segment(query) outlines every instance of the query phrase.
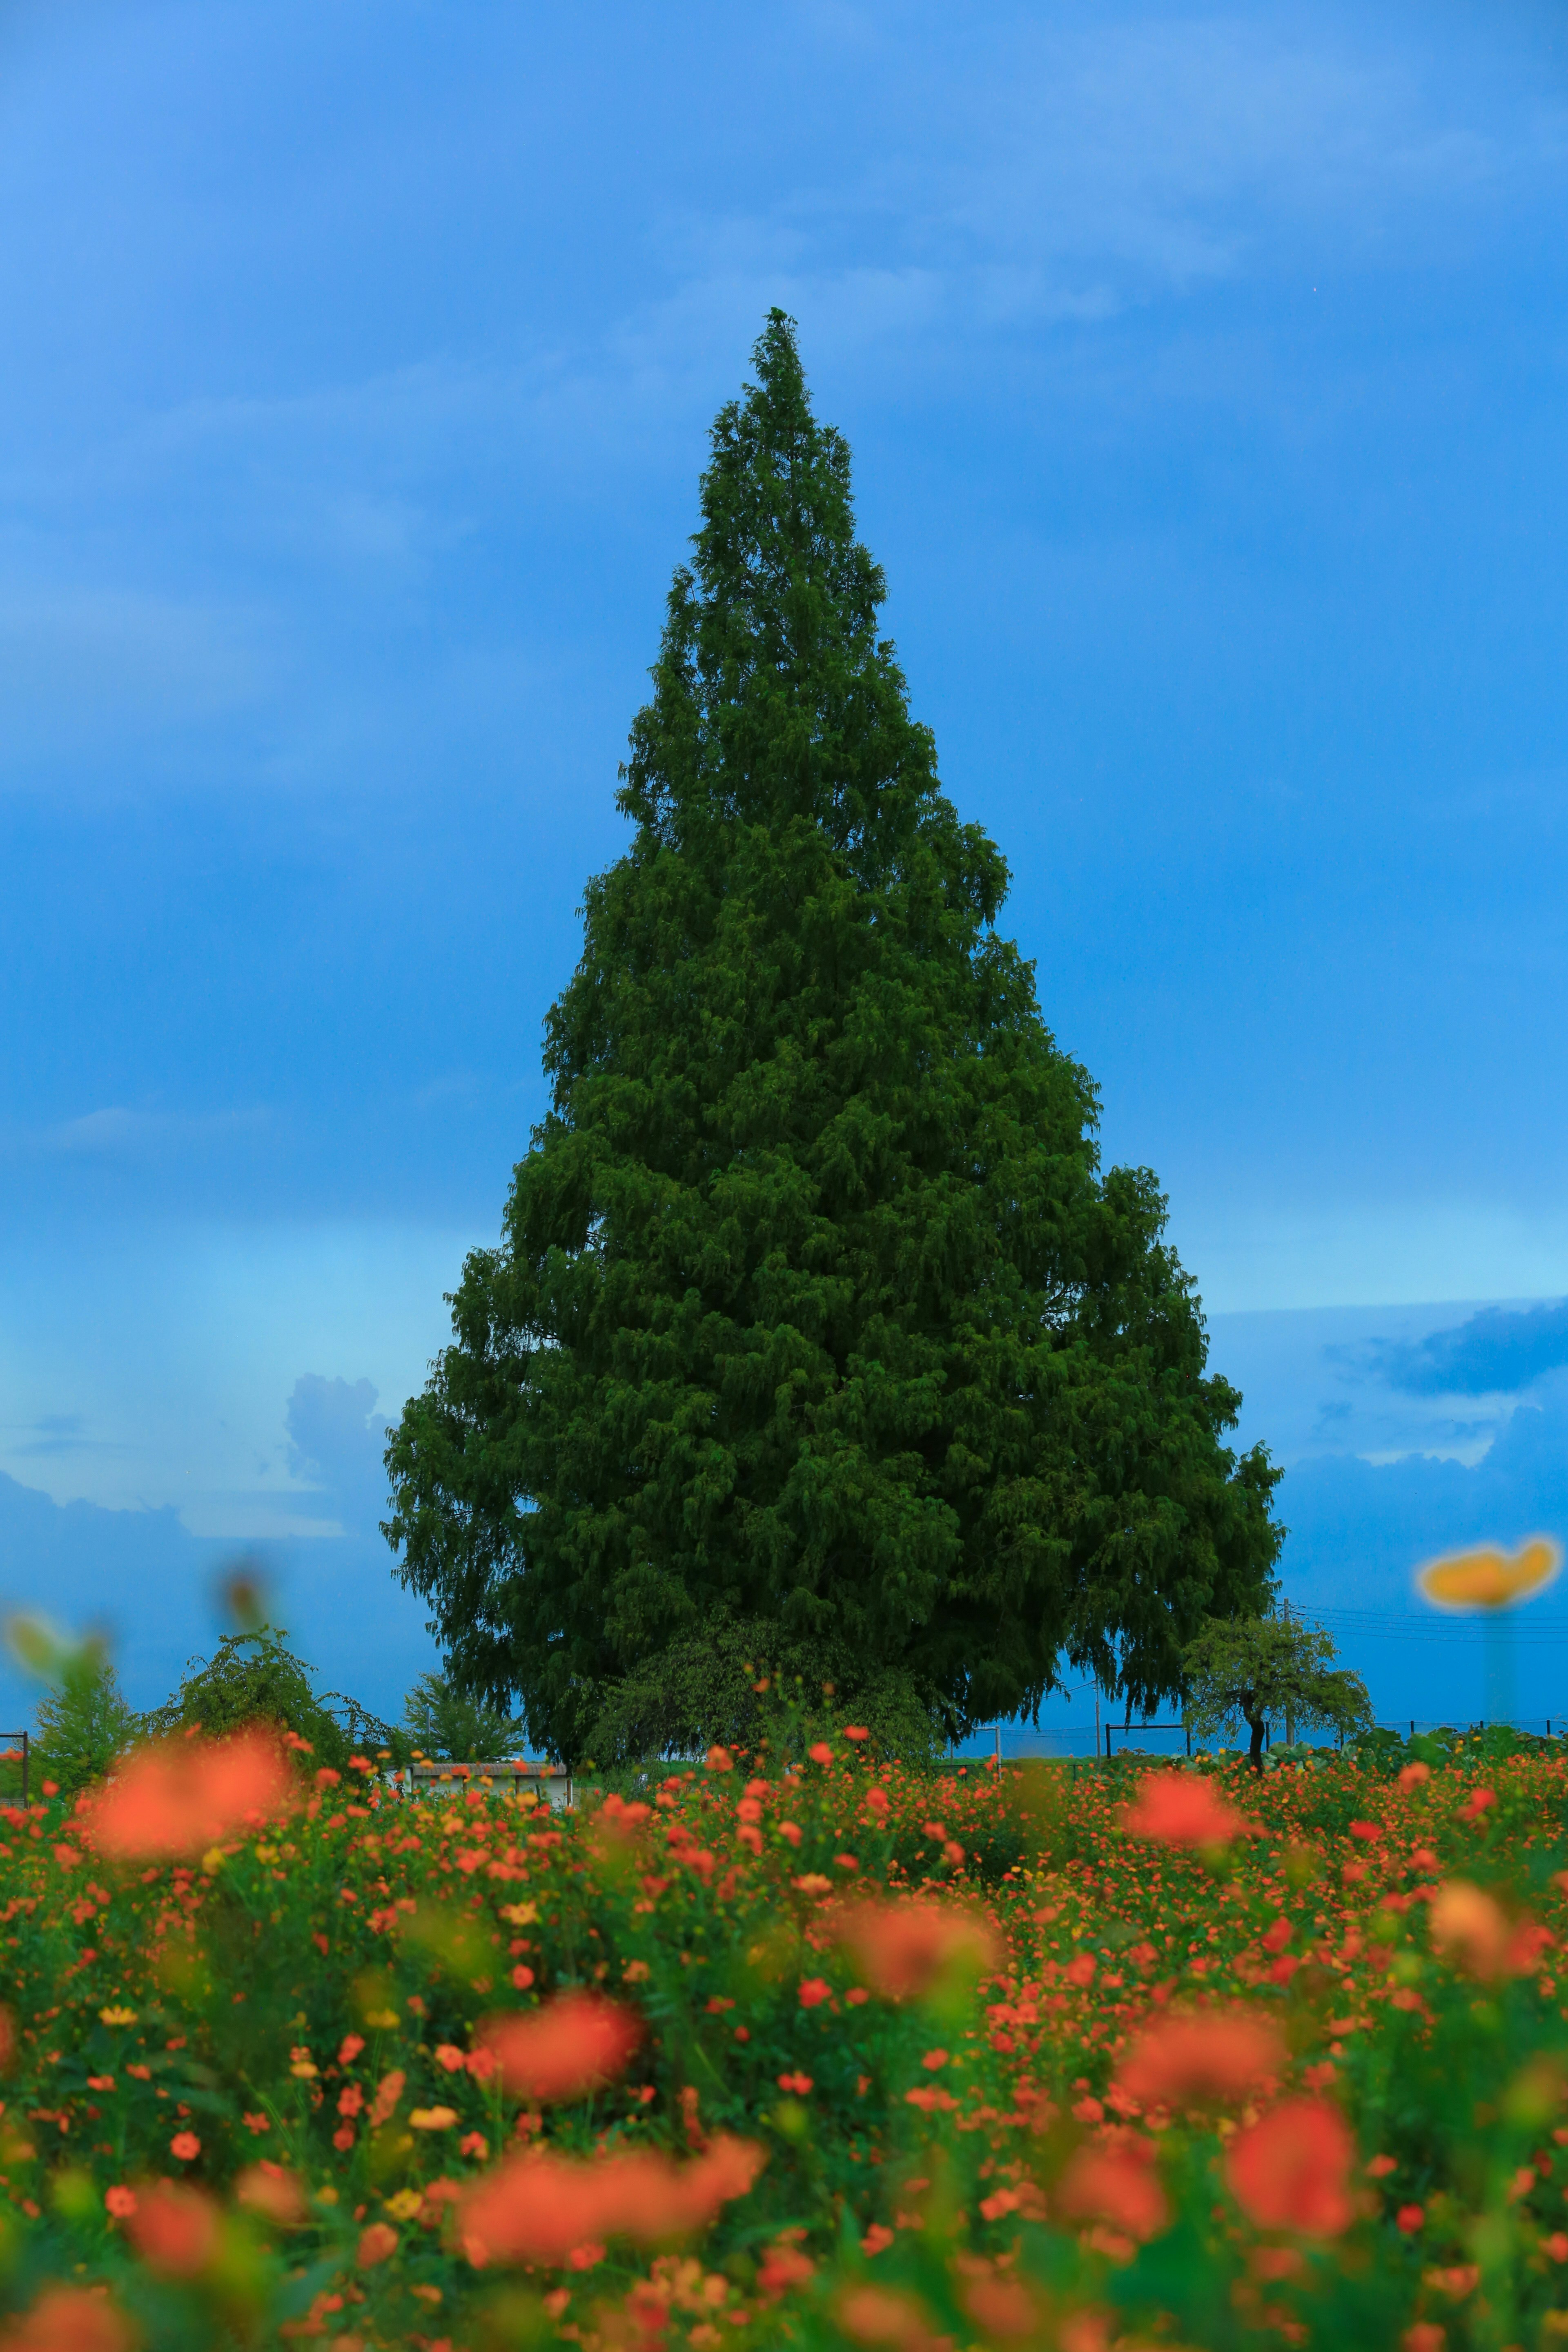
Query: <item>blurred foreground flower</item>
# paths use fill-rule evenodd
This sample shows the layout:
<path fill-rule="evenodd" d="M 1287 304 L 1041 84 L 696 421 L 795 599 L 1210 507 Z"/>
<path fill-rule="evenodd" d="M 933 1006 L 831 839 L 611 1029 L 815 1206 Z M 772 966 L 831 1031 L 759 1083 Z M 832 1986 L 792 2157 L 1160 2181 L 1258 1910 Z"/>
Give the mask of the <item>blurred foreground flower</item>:
<path fill-rule="evenodd" d="M 1321 2098 L 1303 2097 L 1283 2102 L 1232 2140 L 1226 2156 L 1226 2180 L 1243 2210 L 1258 2228 L 1290 2231 L 1311 2236 L 1333 2236 L 1345 2231 L 1354 2215 L 1348 2184 L 1354 2148 L 1349 2129 L 1339 2111 Z"/>
<path fill-rule="evenodd" d="M 290 1772 L 274 1738 L 254 1729 L 218 1742 L 185 1738 L 140 1748 L 130 1756 L 86 1814 L 84 1826 L 90 1842 L 107 1857 L 128 1859 L 156 1859 L 199 1853 L 238 1829 L 260 1825 L 284 1804 L 291 1790 Z"/>
<path fill-rule="evenodd" d="M 1479 1979 L 1488 1981 L 1501 1975 L 1522 1975 L 1534 1969 L 1552 1937 L 1529 1918 L 1511 1919 L 1491 1895 L 1468 1881 L 1451 1879 L 1440 1885 L 1431 1903 L 1429 1917 L 1432 1946 Z"/>
<path fill-rule="evenodd" d="M 52 2286 L 45 2290 L 26 2312 L 10 2322 L 0 2334 L 0 2352 L 131 2352 L 133 2339 L 130 2326 L 103 2294 Z"/>
<path fill-rule="evenodd" d="M 1417 1581 L 1426 1598 L 1441 1607 L 1497 1610 L 1542 1589 L 1557 1576 L 1562 1564 L 1562 1548 L 1552 1538 L 1538 1535 L 1525 1541 L 1513 1555 L 1491 1546 L 1431 1561 L 1417 1572 Z"/>
<path fill-rule="evenodd" d="M 1205 2014 L 1172 2014 L 1163 2017 L 1138 2039 L 1118 2070 L 1117 2085 L 1130 2097 L 1144 2105 L 1181 2105 L 1235 2101 L 1283 2071 L 1287 2054 L 1282 2036 L 1270 2020 L 1245 2010 Z"/>
<path fill-rule="evenodd" d="M 204 2191 L 182 2182 L 158 2181 L 138 2191 L 132 2210 L 124 2218 L 126 2231 L 141 2258 L 154 2271 L 166 2277 L 196 2278 L 212 2265 L 221 2244 L 221 2213 L 215 2200 Z"/>
<path fill-rule="evenodd" d="M 757 2144 L 723 2135 L 701 2156 L 682 2168 L 662 2154 L 641 2152 L 583 2163 L 542 2154 L 516 2158 L 479 2184 L 464 2198 L 458 2215 L 458 2239 L 476 2267 L 495 2262 L 560 2265 L 578 2248 L 619 2236 L 646 2245 L 679 2238 L 710 2224 L 722 2204 L 748 2193 L 767 2158 Z"/>
<path fill-rule="evenodd" d="M 1142 2242 L 1164 2230 L 1171 2218 L 1169 2204 L 1154 2167 L 1154 2144 L 1128 2135 L 1108 2144 L 1093 2144 L 1079 2148 L 1060 2183 L 1057 2200 L 1064 2213 L 1076 2219 L 1103 2221 L 1135 2242 Z"/>
<path fill-rule="evenodd" d="M 846 1913 L 839 1924 L 839 1939 L 858 1963 L 869 1984 L 885 1997 L 897 2000 L 925 1993 L 952 1972 L 982 1972 L 994 1964 L 996 1946 L 988 1929 L 971 1915 L 919 1902 L 899 1905 L 863 1905 Z"/>
<path fill-rule="evenodd" d="M 1161 1842 L 1197 1845 L 1226 1845 L 1248 1826 L 1243 1817 L 1217 1796 L 1206 1780 L 1177 1769 L 1160 1769 L 1144 1775 L 1135 1802 L 1121 1811 L 1120 1824 L 1125 1834 Z"/>
<path fill-rule="evenodd" d="M 633 2011 L 599 1995 L 567 1991 L 530 2013 L 491 2016 L 479 2029 L 479 2042 L 498 2063 L 506 2089 L 512 2095 L 548 2101 L 573 2100 L 602 2086 L 622 2072 L 644 2036 L 641 2021 Z"/>

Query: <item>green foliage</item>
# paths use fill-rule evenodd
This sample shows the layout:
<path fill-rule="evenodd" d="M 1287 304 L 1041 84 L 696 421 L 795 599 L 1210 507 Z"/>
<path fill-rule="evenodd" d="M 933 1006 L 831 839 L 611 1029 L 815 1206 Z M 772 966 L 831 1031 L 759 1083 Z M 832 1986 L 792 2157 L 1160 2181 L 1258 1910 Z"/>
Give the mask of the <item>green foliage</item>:
<path fill-rule="evenodd" d="M 1372 1729 L 1372 1706 L 1363 1681 L 1351 1671 L 1332 1668 L 1335 1647 L 1325 1631 L 1296 1618 L 1270 1617 L 1210 1621 L 1184 1653 L 1188 1716 L 1194 1732 L 1205 1740 L 1245 1721 L 1250 1735 L 1250 1762 L 1260 1767 L 1265 1725 L 1284 1718 L 1348 1733 Z"/>
<path fill-rule="evenodd" d="M 406 1746 L 434 1759 L 490 1761 L 518 1754 L 525 1729 L 521 1723 L 461 1692 L 446 1673 L 431 1672 L 419 1676 L 405 1699 L 404 1733 Z"/>
<path fill-rule="evenodd" d="M 192 1671 L 164 1706 L 143 1719 L 142 1729 L 149 1736 L 172 1733 L 198 1724 L 209 1737 L 219 1737 L 247 1723 L 261 1722 L 292 1731 L 310 1743 L 315 1764 L 343 1768 L 351 1751 L 346 1733 L 312 1688 L 310 1670 L 287 1646 L 286 1630 L 262 1626 L 254 1631 L 225 1635 L 210 1661 L 190 1660 Z"/>
<path fill-rule="evenodd" d="M 115 1671 L 104 1650 L 95 1643 L 85 1643 L 65 1661 L 57 1682 L 38 1703 L 36 1713 L 37 1734 L 31 1749 L 33 1786 L 50 1778 L 68 1797 L 101 1778 L 136 1736 L 137 1718 L 121 1691 Z"/>
<path fill-rule="evenodd" d="M 691 566 L 676 572 L 649 704 L 635 719 L 619 804 L 637 828 L 627 853 L 587 887 L 583 959 L 546 1024 L 552 1107 L 515 1173 L 500 1247 L 472 1254 L 453 1302 L 454 1339 L 387 1447 L 403 1580 L 426 1598 L 455 1677 L 497 1702 L 520 1691 L 534 1737 L 569 1760 L 580 1757 L 611 1689 L 726 1612 L 804 1643 L 832 1639 L 959 1727 L 1038 1704 L 1067 1659 L 1146 1709 L 1181 1686 L 1181 1653 L 1205 1616 L 1261 1608 L 1279 1546 L 1267 1454 L 1226 1447 L 1240 1399 L 1213 1376 L 1193 1284 L 1163 1238 L 1166 1206 L 1150 1171 L 1100 1168 L 1095 1087 L 1042 1023 L 1030 965 L 994 928 L 1008 880 L 1001 852 L 940 791 L 931 734 L 910 716 L 894 649 L 877 628 L 884 576 L 855 536 L 847 444 L 812 415 L 790 320 L 775 310 L 755 351 L 757 383 L 717 418 Z"/>
<path fill-rule="evenodd" d="M 774 1754 L 802 1753 L 812 1738 L 835 1734 L 847 1720 L 868 1729 L 872 1752 L 917 1762 L 930 1759 L 935 1746 L 931 1712 L 908 1676 L 857 1660 L 846 1643 L 828 1637 L 794 1637 L 762 1620 L 734 1620 L 721 1612 L 710 1623 L 680 1637 L 603 1690 L 584 1746 L 596 1764 L 612 1769 L 658 1759 L 700 1756 L 715 1742 L 751 1753 L 765 1743 Z"/>

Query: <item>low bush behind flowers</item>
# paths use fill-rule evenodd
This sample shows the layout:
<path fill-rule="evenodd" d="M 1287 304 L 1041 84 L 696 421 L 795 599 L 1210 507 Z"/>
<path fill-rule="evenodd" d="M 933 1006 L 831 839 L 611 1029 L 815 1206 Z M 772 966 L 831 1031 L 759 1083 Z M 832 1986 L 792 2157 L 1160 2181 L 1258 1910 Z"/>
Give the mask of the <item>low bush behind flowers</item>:
<path fill-rule="evenodd" d="M 1171 2345 L 1534 2346 L 1568 2336 L 1568 2018 L 1558 1980 L 1565 1769 L 1558 1753 L 1327 1759 L 1257 1777 L 1233 1766 L 917 1773 L 869 1759 L 855 1726 L 782 1765 L 728 1753 L 558 1815 L 471 1784 L 416 1804 L 395 1799 L 363 1758 L 339 1774 L 292 1743 L 189 1736 L 131 1757 L 104 1791 L 1 1813 L 0 2347 L 90 2352 L 315 2339 L 353 2345 L 1047 2345 L 1079 2352 Z"/>

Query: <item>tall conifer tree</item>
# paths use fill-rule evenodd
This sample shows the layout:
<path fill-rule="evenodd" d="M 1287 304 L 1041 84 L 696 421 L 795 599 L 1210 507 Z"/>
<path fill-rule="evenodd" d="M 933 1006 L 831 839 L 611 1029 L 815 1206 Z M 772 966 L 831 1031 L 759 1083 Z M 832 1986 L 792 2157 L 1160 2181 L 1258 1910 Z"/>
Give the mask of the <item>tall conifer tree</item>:
<path fill-rule="evenodd" d="M 1279 1544 L 1267 1455 L 1226 1449 L 1240 1398 L 1205 1370 L 1205 1337 L 1190 1281 L 1163 1238 L 1165 1205 L 1150 1171 L 1099 1168 L 1094 1085 L 1042 1024 L 1029 964 L 994 927 L 1008 880 L 1001 854 L 940 792 L 932 736 L 910 716 L 893 646 L 877 633 L 884 576 L 854 535 L 847 446 L 812 415 L 791 321 L 775 310 L 754 352 L 756 382 L 716 419 L 692 564 L 676 572 L 650 700 L 635 720 L 618 803 L 636 828 L 628 851 L 586 888 L 583 959 L 546 1024 L 552 1104 L 515 1172 L 500 1247 L 472 1254 L 452 1303 L 454 1338 L 390 1440 L 394 1541 L 459 1681 L 500 1704 L 520 1693 L 533 1736 L 574 1757 L 606 1685 L 721 1616 L 766 1622 L 905 1678 L 954 1728 L 1037 1703 L 1070 1661 L 1144 1710 L 1181 1686 L 1181 1651 L 1205 1621 L 1265 1606 Z"/>

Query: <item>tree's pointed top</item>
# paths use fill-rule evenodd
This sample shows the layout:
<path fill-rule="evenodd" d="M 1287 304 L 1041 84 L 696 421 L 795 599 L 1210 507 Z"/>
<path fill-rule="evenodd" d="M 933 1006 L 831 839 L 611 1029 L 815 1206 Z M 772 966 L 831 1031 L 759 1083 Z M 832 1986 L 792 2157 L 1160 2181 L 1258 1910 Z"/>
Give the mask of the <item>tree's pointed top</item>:
<path fill-rule="evenodd" d="M 931 736 L 910 718 L 895 655 L 877 631 L 885 578 L 855 533 L 849 449 L 841 434 L 814 416 L 793 319 L 775 306 L 752 350 L 754 378 L 715 418 L 691 564 L 676 572 L 652 701 L 635 722 L 623 805 L 640 822 L 689 839 L 692 817 L 780 824 L 795 816 L 823 824 L 842 847 L 879 830 L 897 802 L 903 820 L 934 791 Z"/>

